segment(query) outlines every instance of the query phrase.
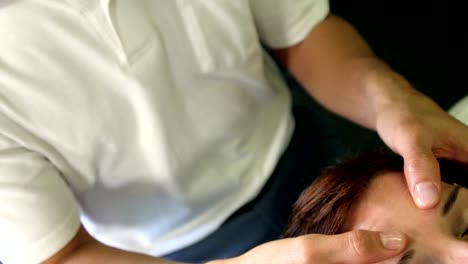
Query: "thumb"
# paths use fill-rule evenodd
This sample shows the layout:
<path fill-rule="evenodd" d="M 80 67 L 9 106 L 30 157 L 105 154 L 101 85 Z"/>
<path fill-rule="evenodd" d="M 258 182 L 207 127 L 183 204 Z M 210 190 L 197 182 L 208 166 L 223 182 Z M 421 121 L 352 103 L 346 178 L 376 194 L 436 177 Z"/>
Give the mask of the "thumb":
<path fill-rule="evenodd" d="M 354 263 L 374 263 L 386 260 L 398 256 L 406 246 L 407 242 L 406 236 L 399 232 L 377 232 L 362 230 L 355 230 L 345 233 L 332 236 L 322 236 L 323 244 L 317 246 L 323 250 L 318 249 L 319 252 L 326 252 L 326 255 L 314 259 L 320 259 L 319 263 Z"/>
<path fill-rule="evenodd" d="M 440 188 L 441 182 L 439 165 L 436 158 L 430 149 L 413 149 L 418 146 L 415 144 L 411 150 L 399 153 L 404 157 L 404 171 L 408 187 L 415 203 L 420 208 L 431 208 L 436 206 L 440 199 Z"/>

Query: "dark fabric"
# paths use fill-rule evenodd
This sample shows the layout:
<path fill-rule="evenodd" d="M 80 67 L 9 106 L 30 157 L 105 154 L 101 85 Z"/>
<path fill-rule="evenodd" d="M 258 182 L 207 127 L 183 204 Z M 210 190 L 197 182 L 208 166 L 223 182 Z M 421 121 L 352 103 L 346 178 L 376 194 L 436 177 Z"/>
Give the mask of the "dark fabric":
<path fill-rule="evenodd" d="M 294 108 L 294 113 L 296 124 L 294 134 L 287 149 L 283 155 L 270 179 L 256 198 L 233 214 L 218 230 L 201 241 L 193 245 L 164 257 L 171 260 L 187 262 L 202 262 L 210 260 L 227 258 L 237 256 L 258 245 L 278 238 L 286 224 L 291 207 L 303 189 L 307 187 L 315 178 L 321 169 L 345 154 L 345 149 L 336 136 L 334 130 L 320 112 L 303 106 Z"/>

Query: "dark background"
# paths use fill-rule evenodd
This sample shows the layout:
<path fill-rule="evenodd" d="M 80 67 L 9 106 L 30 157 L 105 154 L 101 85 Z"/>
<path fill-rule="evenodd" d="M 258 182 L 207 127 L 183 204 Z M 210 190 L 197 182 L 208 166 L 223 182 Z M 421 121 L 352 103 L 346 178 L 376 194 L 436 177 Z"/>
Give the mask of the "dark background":
<path fill-rule="evenodd" d="M 428 95 L 444 109 L 448 109 L 457 101 L 468 94 L 468 88 L 465 70 L 467 56 L 465 34 L 465 18 L 463 14 L 462 1 L 419 1 L 407 0 L 381 1 L 331 0 L 331 12 L 349 21 L 363 36 L 377 55 L 385 61 L 394 69 L 408 79 L 415 88 Z M 349 144 L 353 152 L 359 152 L 375 148 L 384 145 L 375 133 L 352 124 L 330 113 L 326 113 L 337 128 L 345 141 Z M 309 101 L 299 90 L 295 97 L 300 101 Z"/>

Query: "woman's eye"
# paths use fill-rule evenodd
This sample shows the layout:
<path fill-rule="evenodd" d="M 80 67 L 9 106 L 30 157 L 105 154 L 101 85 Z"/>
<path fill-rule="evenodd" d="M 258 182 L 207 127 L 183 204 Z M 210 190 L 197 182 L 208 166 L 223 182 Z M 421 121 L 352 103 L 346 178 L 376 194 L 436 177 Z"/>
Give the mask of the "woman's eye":
<path fill-rule="evenodd" d="M 468 229 L 466 229 L 460 234 L 460 238 L 466 238 L 468 235 Z"/>

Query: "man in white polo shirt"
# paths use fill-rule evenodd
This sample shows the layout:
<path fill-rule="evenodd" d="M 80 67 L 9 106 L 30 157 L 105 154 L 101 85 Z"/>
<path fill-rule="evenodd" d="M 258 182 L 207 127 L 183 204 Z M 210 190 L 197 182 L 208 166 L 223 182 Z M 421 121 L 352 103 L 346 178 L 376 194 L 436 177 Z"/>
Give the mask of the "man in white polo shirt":
<path fill-rule="evenodd" d="M 288 187 L 287 182 L 309 184 L 301 178 L 302 169 L 313 163 L 314 171 L 325 164 L 326 155 L 321 151 L 320 125 L 299 112 L 293 116 L 289 91 L 270 57 L 263 51 L 261 43 L 272 49 L 275 55 L 319 102 L 332 111 L 369 128 L 376 129 L 386 144 L 405 158 L 408 185 L 418 206 L 431 209 L 439 200 L 440 183 L 435 155 L 468 162 L 468 143 L 462 140 L 468 129 L 440 109 L 429 99 L 413 90 L 407 82 L 375 57 L 361 38 L 347 23 L 328 13 L 328 2 L 323 0 L 174 0 L 170 1 L 156 0 L 9 0 L 0 2 L 0 206 L 0 260 L 6 263 L 171 263 L 160 256 L 181 261 L 197 261 L 240 256 L 218 262 L 239 263 L 327 263 L 334 255 L 334 261 L 344 263 L 380 261 L 398 255 L 405 246 L 405 237 L 398 233 L 355 232 L 336 237 L 316 236 L 272 242 L 255 247 L 274 238 L 280 232 L 285 210 L 278 221 L 268 215 L 242 217 L 258 204 L 276 211 L 288 206 L 300 191 L 300 186 Z M 267 219 L 250 230 L 248 219 L 263 218 Z M 194 246 L 191 251 L 204 255 L 191 257 L 183 252 Z M 256 241 L 245 241 L 263 232 Z M 357 241 L 359 252 L 348 241 Z M 276 226 L 270 234 L 267 225 Z M 287 199 L 281 196 L 293 191 Z"/>

